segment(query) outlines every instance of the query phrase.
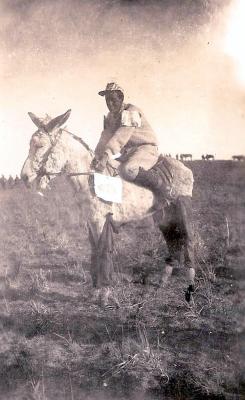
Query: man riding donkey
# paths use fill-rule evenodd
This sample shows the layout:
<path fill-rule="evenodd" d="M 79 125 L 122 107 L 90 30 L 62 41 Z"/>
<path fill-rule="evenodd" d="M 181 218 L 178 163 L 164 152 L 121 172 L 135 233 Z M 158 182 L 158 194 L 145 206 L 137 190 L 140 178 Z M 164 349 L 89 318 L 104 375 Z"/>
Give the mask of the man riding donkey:
<path fill-rule="evenodd" d="M 154 211 L 153 218 L 162 221 L 160 228 L 166 241 L 169 251 L 169 255 L 166 259 L 166 267 L 162 280 L 165 284 L 172 273 L 174 267 L 179 263 L 182 250 L 184 250 L 185 264 L 187 268 L 189 284 L 186 296 L 188 302 L 194 289 L 194 279 L 195 275 L 194 262 L 193 234 L 191 221 L 192 207 L 191 201 L 193 178 L 191 171 L 178 161 L 159 156 L 156 135 L 139 108 L 131 104 L 124 103 L 124 91 L 116 82 L 107 83 L 106 89 L 99 92 L 99 96 L 104 96 L 109 112 L 104 119 L 104 129 L 95 150 L 95 156 L 92 162 L 92 167 L 97 171 L 102 173 L 111 164 L 113 165 L 115 158 L 118 162 L 118 169 L 120 176 L 126 180 L 151 190 L 155 196 L 155 202 L 152 211 Z M 180 164 L 182 169 L 188 170 L 188 176 L 190 189 L 178 191 L 178 178 L 175 183 L 175 172 L 180 169 Z"/>

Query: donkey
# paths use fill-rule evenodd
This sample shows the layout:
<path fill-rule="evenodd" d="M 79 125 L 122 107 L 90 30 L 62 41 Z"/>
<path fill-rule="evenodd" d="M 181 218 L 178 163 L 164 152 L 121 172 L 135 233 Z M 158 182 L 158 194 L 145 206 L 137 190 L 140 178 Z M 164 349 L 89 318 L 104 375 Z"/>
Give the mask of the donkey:
<path fill-rule="evenodd" d="M 205 154 L 207 155 L 202 155 L 202 160 L 214 160 L 215 159 L 214 155 L 210 154 Z"/>
<path fill-rule="evenodd" d="M 234 161 L 244 161 L 245 160 L 245 156 L 243 155 L 233 155 L 232 158 Z"/>
<path fill-rule="evenodd" d="M 49 117 L 43 120 L 32 113 L 28 113 L 30 117 L 38 129 L 31 137 L 29 153 L 21 172 L 21 178 L 28 187 L 35 187 L 39 190 L 45 190 L 49 185 L 51 179 L 60 174 L 66 174 L 72 182 L 75 192 L 79 194 L 80 204 L 88 219 L 89 234 L 92 251 L 91 261 L 96 278 L 92 280 L 95 287 L 106 287 L 106 302 L 112 293 L 109 288 L 111 284 L 108 279 L 108 274 L 102 271 L 104 267 L 94 255 L 96 251 L 96 245 L 104 234 L 105 215 L 113 215 L 117 228 L 131 221 L 136 221 L 151 216 L 156 224 L 163 234 L 170 251 L 175 255 L 184 250 L 187 267 L 187 276 L 189 283 L 186 293 L 186 301 L 190 300 L 191 293 L 194 289 L 194 280 L 195 274 L 194 263 L 191 259 L 193 247 L 193 242 L 189 224 L 186 220 L 190 211 L 190 205 L 185 209 L 186 196 L 182 196 L 183 202 L 178 199 L 169 205 L 167 223 L 165 219 L 165 209 L 149 213 L 149 208 L 153 205 L 154 197 L 151 191 L 130 182 L 123 181 L 123 200 L 121 204 L 104 201 L 96 197 L 91 187 L 91 177 L 93 173 L 90 168 L 94 153 L 82 139 L 62 127 L 70 116 L 71 110 L 53 119 Z M 166 265 L 161 284 L 167 283 L 176 262 L 176 257 L 173 258 L 170 253 L 170 257 L 166 258 Z M 174 160 L 176 165 L 192 177 L 192 172 L 179 161 Z M 191 194 L 192 192 L 193 180 L 191 180 Z M 106 278 L 101 279 L 101 275 Z M 170 222 L 170 214 L 172 219 Z"/>
<path fill-rule="evenodd" d="M 192 154 L 180 154 L 180 159 L 181 161 L 188 160 L 192 160 Z"/>

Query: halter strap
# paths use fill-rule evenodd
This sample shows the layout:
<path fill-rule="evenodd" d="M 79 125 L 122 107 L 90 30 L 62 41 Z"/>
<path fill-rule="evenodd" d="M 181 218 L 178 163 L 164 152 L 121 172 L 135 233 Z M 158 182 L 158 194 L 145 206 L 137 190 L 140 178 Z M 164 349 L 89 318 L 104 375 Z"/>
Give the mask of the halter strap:
<path fill-rule="evenodd" d="M 91 171 L 89 172 L 82 172 L 72 173 L 68 173 L 61 171 L 60 172 L 52 173 L 45 173 L 41 176 L 51 176 L 56 175 L 54 176 L 63 175 L 70 177 L 74 176 L 87 175 L 87 176 L 92 175 L 95 173 Z"/>
<path fill-rule="evenodd" d="M 94 153 L 83 139 L 77 136 L 71 132 L 65 129 L 60 128 L 58 133 L 53 140 L 52 136 L 46 131 L 44 132 L 49 136 L 51 144 L 51 147 L 49 151 L 47 156 L 49 155 L 52 149 L 58 142 L 61 136 L 63 131 L 67 133 L 72 136 L 72 138 L 76 140 L 83 145 L 83 146 L 90 154 L 93 157 Z M 48 176 L 48 177 L 53 176 L 65 175 L 69 177 L 76 176 L 80 176 L 85 175 L 89 176 L 94 174 L 95 173 L 91 171 L 87 172 L 67 173 L 63 171 L 59 171 L 61 172 L 48 173 L 50 172 L 42 172 L 38 174 L 40 178 L 41 177 Z"/>

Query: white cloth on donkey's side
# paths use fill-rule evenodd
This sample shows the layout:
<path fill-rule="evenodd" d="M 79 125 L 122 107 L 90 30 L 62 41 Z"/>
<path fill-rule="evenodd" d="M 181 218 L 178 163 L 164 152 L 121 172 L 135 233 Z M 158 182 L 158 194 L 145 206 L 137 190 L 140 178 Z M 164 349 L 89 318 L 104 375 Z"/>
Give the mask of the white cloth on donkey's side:
<path fill-rule="evenodd" d="M 96 196 L 106 201 L 118 203 L 122 203 L 122 192 L 123 190 L 122 181 L 120 177 L 114 177 L 108 176 L 98 173 L 94 173 L 94 188 Z"/>

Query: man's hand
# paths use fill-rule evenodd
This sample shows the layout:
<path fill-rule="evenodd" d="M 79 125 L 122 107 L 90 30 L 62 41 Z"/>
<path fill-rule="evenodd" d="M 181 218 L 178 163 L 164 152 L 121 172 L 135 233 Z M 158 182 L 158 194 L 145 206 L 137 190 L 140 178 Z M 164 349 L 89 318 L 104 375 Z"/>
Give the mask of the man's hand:
<path fill-rule="evenodd" d="M 97 163 L 98 164 L 94 166 L 96 167 L 94 167 L 97 172 L 103 172 L 106 167 L 107 163 L 109 159 L 109 157 L 107 153 L 104 153 L 102 157 Z"/>
<path fill-rule="evenodd" d="M 95 156 L 92 161 L 90 166 L 92 169 L 96 169 L 97 165 L 98 165 L 99 161 Z"/>

